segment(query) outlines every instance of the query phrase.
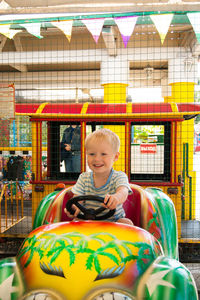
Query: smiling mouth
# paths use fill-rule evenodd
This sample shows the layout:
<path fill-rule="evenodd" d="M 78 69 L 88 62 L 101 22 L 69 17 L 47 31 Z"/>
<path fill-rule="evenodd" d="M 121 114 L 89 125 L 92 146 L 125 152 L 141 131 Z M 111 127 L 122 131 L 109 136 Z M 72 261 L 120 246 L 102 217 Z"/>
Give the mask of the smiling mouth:
<path fill-rule="evenodd" d="M 101 165 L 98 165 L 94 164 L 93 166 L 97 168 L 103 167 L 102 163 Z"/>

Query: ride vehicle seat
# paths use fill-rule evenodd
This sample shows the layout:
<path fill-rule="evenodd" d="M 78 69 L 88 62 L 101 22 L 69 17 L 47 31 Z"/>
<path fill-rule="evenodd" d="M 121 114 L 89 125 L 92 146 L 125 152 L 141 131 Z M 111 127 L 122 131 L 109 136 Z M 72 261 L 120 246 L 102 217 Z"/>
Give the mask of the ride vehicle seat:
<path fill-rule="evenodd" d="M 160 236 L 159 220 L 158 219 L 153 222 L 150 220 L 155 217 L 156 212 L 155 208 L 149 197 L 148 193 L 144 189 L 137 185 L 129 184 L 132 190 L 132 194 L 128 196 L 128 197 L 123 206 L 126 214 L 126 217 L 132 220 L 134 226 L 140 227 L 148 231 L 152 234 L 157 238 L 161 237 Z M 42 222 L 40 216 L 40 224 L 34 221 L 34 229 L 42 224 L 60 222 L 69 221 L 73 221 L 65 214 L 64 209 L 66 206 L 67 201 L 73 197 L 73 194 L 71 190 L 72 187 L 63 189 L 51 198 L 48 194 L 49 199 L 46 199 L 46 203 L 49 200 L 48 208 L 45 213 L 42 213 L 43 217 Z M 36 215 L 42 214 L 39 211 Z"/>
<path fill-rule="evenodd" d="M 142 198 L 141 192 L 132 185 L 132 192 L 134 192 L 130 195 L 128 197 L 123 206 L 125 211 L 126 215 L 127 218 L 131 219 L 135 226 L 141 227 L 141 222 L 140 218 L 141 214 L 141 196 Z M 66 206 L 67 201 L 73 197 L 73 192 L 72 194 L 71 189 L 69 189 L 69 191 L 65 194 L 62 202 L 61 215 L 61 221 L 71 221 L 71 220 L 66 214 L 64 211 L 64 209 Z"/>

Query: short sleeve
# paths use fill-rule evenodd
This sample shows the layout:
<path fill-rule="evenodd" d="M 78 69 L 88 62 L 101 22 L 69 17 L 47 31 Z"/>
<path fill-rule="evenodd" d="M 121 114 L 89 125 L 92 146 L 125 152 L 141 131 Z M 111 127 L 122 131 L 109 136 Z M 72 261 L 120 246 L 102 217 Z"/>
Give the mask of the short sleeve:
<path fill-rule="evenodd" d="M 127 175 L 124 172 L 120 171 L 118 172 L 117 172 L 115 180 L 116 188 L 116 189 L 121 186 L 124 186 L 128 188 L 129 195 L 130 194 L 132 194 L 132 190 L 129 183 Z"/>
<path fill-rule="evenodd" d="M 85 173 L 81 173 L 79 176 L 79 177 L 76 183 L 72 188 L 72 192 L 77 195 L 84 195 L 85 193 L 85 183 L 84 176 L 85 178 Z"/>

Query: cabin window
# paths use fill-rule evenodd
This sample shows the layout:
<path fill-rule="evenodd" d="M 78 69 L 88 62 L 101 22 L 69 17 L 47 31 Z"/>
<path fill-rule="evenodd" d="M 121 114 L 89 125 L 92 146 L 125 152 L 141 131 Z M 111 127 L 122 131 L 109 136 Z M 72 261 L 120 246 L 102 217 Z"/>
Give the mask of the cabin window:
<path fill-rule="evenodd" d="M 48 173 L 50 178 L 56 180 L 61 179 L 72 180 L 76 180 L 81 172 L 81 126 L 80 122 L 56 122 L 51 121 L 53 122 L 49 122 L 48 131 L 49 140 L 48 151 L 48 164 L 49 168 Z"/>
<path fill-rule="evenodd" d="M 170 181 L 170 122 L 156 122 L 152 123 L 148 122 L 142 122 L 140 123 L 131 123 L 131 135 L 130 158 L 130 163 L 131 179 L 145 181 L 149 180 Z"/>
<path fill-rule="evenodd" d="M 107 128 L 115 132 L 120 137 L 120 155 L 118 160 L 114 165 L 115 170 L 126 172 L 127 159 L 129 166 L 130 174 L 127 174 L 132 181 L 170 181 L 170 154 L 171 122 L 131 122 L 130 139 L 130 154 L 126 153 L 125 128 L 125 122 L 119 122 L 93 121 L 86 123 L 86 136 L 90 133 L 100 128 Z M 87 165 L 86 157 L 81 157 L 81 147 L 82 143 L 81 128 L 81 122 L 76 121 L 66 122 L 49 121 L 48 124 L 48 132 L 47 175 L 47 179 L 56 180 L 62 179 L 67 181 L 76 180 L 81 172 L 81 159 L 85 159 L 86 171 L 90 171 Z M 73 144 L 69 142 L 70 136 L 69 132 L 71 128 L 77 133 L 76 138 Z M 69 154 L 65 151 L 68 143 L 71 147 Z M 70 160 L 76 160 L 74 165 Z M 63 137 L 66 135 L 67 140 Z M 68 160 L 68 155 L 70 159 Z"/>

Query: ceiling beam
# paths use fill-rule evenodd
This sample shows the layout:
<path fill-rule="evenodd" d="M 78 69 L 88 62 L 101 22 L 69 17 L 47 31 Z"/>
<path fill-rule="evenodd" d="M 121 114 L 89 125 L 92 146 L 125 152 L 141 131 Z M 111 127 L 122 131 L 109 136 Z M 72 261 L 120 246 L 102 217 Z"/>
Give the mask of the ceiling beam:
<path fill-rule="evenodd" d="M 27 72 L 27 66 L 23 64 L 10 64 L 11 67 L 16 69 L 17 70 L 21 72 Z"/>
<path fill-rule="evenodd" d="M 15 35 L 13 41 L 14 39 L 14 42 L 15 48 L 17 52 L 23 52 L 23 47 L 21 41 L 21 37 L 19 35 Z M 10 64 L 10 66 L 21 72 L 26 72 L 28 71 L 27 66 L 26 64 L 21 64 L 17 63 L 19 64 Z"/>
<path fill-rule="evenodd" d="M 109 27 L 103 28 L 102 33 L 103 38 L 106 48 L 108 52 L 108 55 L 112 56 L 116 56 L 117 54 L 117 49 L 115 40 L 115 36 L 113 26 Z"/>
<path fill-rule="evenodd" d="M 13 41 L 14 39 L 14 44 L 17 52 L 22 52 L 23 50 L 22 44 L 21 41 L 21 37 L 19 35 L 15 35 Z"/>
<path fill-rule="evenodd" d="M 106 58 L 108 52 L 104 49 L 91 49 L 87 50 L 74 50 L 66 51 L 68 50 L 50 51 L 39 51 L 17 52 L 0 52 L 0 65 L 14 65 L 23 64 L 27 65 L 46 64 L 62 64 L 73 63 L 75 64 L 87 62 L 97 62 L 101 63 L 102 57 Z M 169 47 L 171 48 L 163 47 L 164 48 L 156 47 L 145 47 L 143 48 L 134 48 L 118 49 L 118 56 L 126 57 L 130 61 L 144 61 L 167 60 L 176 56 L 176 53 L 182 51 L 182 53 L 186 51 L 184 48 L 180 51 L 180 47 Z M 109 55 L 108 58 L 109 61 Z"/>
<path fill-rule="evenodd" d="M 11 82 L 15 82 L 15 89 L 22 89 L 26 90 L 31 89 L 56 89 L 77 88 L 75 87 L 84 88 L 100 88 L 100 70 L 86 70 L 84 71 L 68 71 L 36 72 L 0 72 L 0 82 L 5 83 Z M 88 77 L 90 79 L 88 82 Z"/>
<path fill-rule="evenodd" d="M 88 78 L 92 81 L 100 80 L 100 70 L 83 70 L 79 71 L 52 71 L 42 72 L 44 71 L 38 72 L 28 72 L 25 74 L 17 72 L 0 72 L 0 82 L 6 82 L 9 80 L 12 82 L 18 83 L 31 82 L 49 82 L 49 83 L 58 81 L 57 82 L 57 83 L 62 82 L 70 82 L 83 81 L 88 82 Z"/>
<path fill-rule="evenodd" d="M 1 37 L 0 48 L 0 52 L 2 52 L 5 44 L 7 40 L 7 37 L 2 35 Z"/>
<path fill-rule="evenodd" d="M 188 48 L 186 47 L 192 48 L 192 47 L 196 41 L 196 36 L 194 32 L 192 31 L 194 30 L 190 30 L 184 33 L 184 37 L 181 42 L 180 45 L 182 47 Z"/>
<path fill-rule="evenodd" d="M 5 83 L 11 82 L 15 82 L 15 88 L 20 90 L 45 89 L 50 90 L 74 88 L 90 89 L 97 88 L 101 88 L 100 70 L 89 70 L 85 71 L 71 71 L 37 72 L 29 72 L 25 73 L 15 72 L 0 72 L 0 82 Z M 149 79 L 153 82 L 160 81 L 161 79 L 168 78 L 168 70 L 153 69 L 151 78 L 148 79 L 147 72 L 143 69 L 139 70 L 129 70 L 129 86 L 142 85 L 144 81 Z M 88 77 L 90 79 L 88 82 Z"/>
<path fill-rule="evenodd" d="M 200 54 L 200 44 L 196 41 L 197 42 L 193 45 L 192 50 L 192 55 L 194 56 L 198 56 L 199 58 Z"/>

